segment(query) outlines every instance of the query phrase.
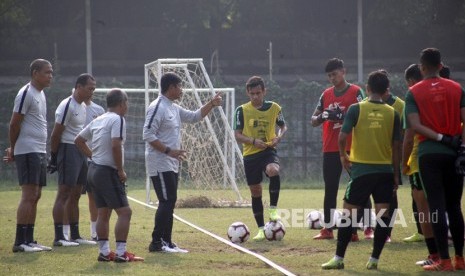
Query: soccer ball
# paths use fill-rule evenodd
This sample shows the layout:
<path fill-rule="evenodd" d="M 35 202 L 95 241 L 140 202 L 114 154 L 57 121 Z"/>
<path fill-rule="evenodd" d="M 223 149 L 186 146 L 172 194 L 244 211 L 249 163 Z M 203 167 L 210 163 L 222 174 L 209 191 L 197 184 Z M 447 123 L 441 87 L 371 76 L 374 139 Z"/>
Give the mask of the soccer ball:
<path fill-rule="evenodd" d="M 229 239 L 234 243 L 241 243 L 245 242 L 249 239 L 250 235 L 249 229 L 248 228 L 244 223 L 240 222 L 233 222 L 229 227 L 227 233 Z"/>
<path fill-rule="evenodd" d="M 323 215 L 319 211 L 315 210 L 312 210 L 307 216 L 307 221 L 309 229 L 321 229 L 322 227 L 322 223 L 321 223 L 323 219 L 322 218 Z"/>
<path fill-rule="evenodd" d="M 279 221 L 270 221 L 265 224 L 264 231 L 266 239 L 270 241 L 278 241 L 282 240 L 285 234 L 285 228 L 283 224 Z"/>

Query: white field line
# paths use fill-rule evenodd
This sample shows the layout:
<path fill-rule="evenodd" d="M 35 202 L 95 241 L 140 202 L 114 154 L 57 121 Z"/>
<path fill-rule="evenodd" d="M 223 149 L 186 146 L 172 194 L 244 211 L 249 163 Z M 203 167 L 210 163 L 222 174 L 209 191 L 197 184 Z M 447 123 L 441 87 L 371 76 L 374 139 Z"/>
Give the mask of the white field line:
<path fill-rule="evenodd" d="M 206 230 L 180 217 L 173 213 L 174 218 L 179 221 L 208 235 L 242 252 L 253 256 L 259 259 L 273 268 L 279 271 L 285 275 L 292 276 L 296 275 L 287 270 L 268 259 L 261 255 L 251 251 L 228 240 Z M 133 201 L 142 205 L 156 210 L 157 208 L 144 202 L 140 201 L 129 196 L 127 196 L 129 200 Z"/>

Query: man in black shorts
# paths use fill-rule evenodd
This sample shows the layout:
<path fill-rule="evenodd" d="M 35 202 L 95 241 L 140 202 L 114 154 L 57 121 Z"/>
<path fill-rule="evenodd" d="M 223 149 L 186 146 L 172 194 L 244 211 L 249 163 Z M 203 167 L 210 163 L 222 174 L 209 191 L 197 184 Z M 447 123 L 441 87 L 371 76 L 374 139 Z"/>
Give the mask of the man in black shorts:
<path fill-rule="evenodd" d="M 400 149 L 400 116 L 392 107 L 382 101 L 382 97 L 388 92 L 389 84 L 388 76 L 384 70 L 378 70 L 369 74 L 367 86 L 368 100 L 350 106 L 338 138 L 340 159 L 345 169 L 349 170 L 352 178 L 347 188 L 344 199 L 344 216 L 338 232 L 338 239 L 336 253 L 334 257 L 326 263 L 322 264 L 322 269 L 344 269 L 343 259 L 355 224 L 356 213 L 372 194 L 375 204 L 375 209 L 378 217 L 373 240 L 373 250 L 366 269 L 377 269 L 378 260 L 389 232 L 390 219 L 388 210 L 393 194 L 399 183 Z M 349 156 L 345 149 L 347 137 L 352 132 L 352 142 Z"/>
<path fill-rule="evenodd" d="M 182 123 L 195 123 L 200 121 L 211 112 L 214 107 L 219 107 L 222 103 L 222 99 L 219 92 L 201 107 L 194 111 L 187 110 L 174 102 L 182 97 L 182 79 L 174 73 L 170 72 L 164 74 L 161 78 L 160 82 L 161 92 L 155 100 L 151 102 L 147 110 L 143 131 L 143 139 L 146 143 L 146 162 L 147 172 L 152 181 L 159 203 L 155 216 L 155 224 L 152 234 L 152 239 L 149 245 L 149 252 L 184 253 L 188 253 L 188 250 L 181 248 L 172 240 L 173 220 L 173 214 L 177 198 L 179 168 L 180 162 L 186 157 L 187 151 L 182 148 L 181 133 Z"/>
<path fill-rule="evenodd" d="M 55 234 L 54 246 L 77 246 L 81 244 L 85 244 L 96 245 L 95 241 L 83 239 L 80 235 L 79 228 L 79 201 L 82 189 L 86 182 L 87 174 L 87 160 L 84 154 L 80 152 L 74 143 L 74 139 L 83 128 L 86 120 L 86 106 L 84 102 L 92 97 L 96 84 L 94 77 L 89 74 L 81 74 L 76 81 L 73 93 L 62 101 L 58 106 L 55 113 L 55 124 L 51 136 L 51 157 L 48 168 L 50 173 L 54 173 L 58 169 L 58 189 L 55 202 L 53 209 L 53 214 Z M 70 240 L 64 237 L 63 228 L 65 217 L 70 228 Z"/>
<path fill-rule="evenodd" d="M 251 192 L 252 200 L 252 210 L 259 229 L 258 234 L 252 239 L 256 241 L 261 241 L 265 239 L 264 230 L 264 221 L 262 197 L 262 189 L 263 171 L 270 180 L 269 192 L 270 196 L 270 204 L 269 217 L 272 222 L 280 219 L 277 209 L 277 205 L 280 191 L 279 160 L 276 150 L 276 147 L 282 138 L 287 129 L 281 109 L 277 103 L 270 101 L 265 101 L 266 90 L 263 79 L 257 76 L 253 76 L 246 82 L 246 91 L 250 101 L 238 107 L 235 112 L 235 119 L 234 123 L 235 135 L 237 141 L 243 144 L 243 151 L 245 172 L 248 185 Z M 276 133 L 276 126 L 278 126 L 278 133 Z"/>
<path fill-rule="evenodd" d="M 434 235 L 440 259 L 433 264 L 422 266 L 426 271 L 442 271 L 465 270 L 465 264 L 463 256 L 464 238 L 464 221 L 461 206 L 461 199 L 463 191 L 462 165 L 460 161 L 457 168 L 461 174 L 456 173 L 456 157 L 465 158 L 465 130 L 462 125 L 465 120 L 465 92 L 458 82 L 439 77 L 439 72 L 442 66 L 441 55 L 438 49 L 432 48 L 426 48 L 420 54 L 420 68 L 424 79 L 410 88 L 406 95 L 406 116 L 411 127 L 419 135 L 418 158 L 420 175 L 430 212 L 436 214 L 437 220 L 432 225 Z M 449 228 L 451 233 L 455 251 L 455 265 L 453 266 L 449 253 L 447 232 L 446 211 L 449 219 Z"/>
<path fill-rule="evenodd" d="M 125 188 L 125 184 L 127 177 L 124 168 L 124 151 L 123 147 L 126 139 L 126 124 L 123 116 L 127 113 L 128 105 L 128 98 L 125 92 L 119 89 L 112 89 L 107 95 L 106 99 L 108 111 L 94 120 L 83 129 L 78 135 L 75 140 L 76 146 L 83 152 L 86 157 L 92 159 L 88 172 L 88 183 L 91 185 L 96 205 L 98 210 L 97 231 L 99 251 L 98 261 L 105 262 L 113 261 L 118 262 L 122 262 L 143 261 L 144 259 L 126 250 L 127 244 L 127 240 L 132 212 L 129 206 Z M 116 252 L 111 251 L 109 241 L 109 227 L 110 215 L 114 209 L 118 216 L 115 228 Z M 92 141 L 91 146 L 92 150 L 87 146 L 86 141 Z"/>
<path fill-rule="evenodd" d="M 13 248 L 13 252 L 31 252 L 48 251 L 52 248 L 37 243 L 34 239 L 34 228 L 37 210 L 37 204 L 41 196 L 41 188 L 46 185 L 46 151 L 47 131 L 46 108 L 46 99 L 43 89 L 50 86 L 53 72 L 52 66 L 49 61 L 42 59 L 37 59 L 32 62 L 30 66 L 31 81 L 20 89 L 15 99 L 14 107 L 9 128 L 9 135 L 10 147 L 6 149 L 6 154 L 3 159 L 6 163 L 15 162 L 18 174 L 19 183 L 22 193 L 17 212 L 16 236 Z"/>

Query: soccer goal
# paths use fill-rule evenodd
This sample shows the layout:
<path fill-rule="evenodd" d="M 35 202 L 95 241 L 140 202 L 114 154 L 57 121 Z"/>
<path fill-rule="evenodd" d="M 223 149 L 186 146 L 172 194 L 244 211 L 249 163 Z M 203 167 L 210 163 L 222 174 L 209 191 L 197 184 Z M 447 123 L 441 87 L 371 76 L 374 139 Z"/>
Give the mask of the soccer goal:
<path fill-rule="evenodd" d="M 206 197 L 216 206 L 240 206 L 248 204 L 241 194 L 241 187 L 245 188 L 245 177 L 241 152 L 234 137 L 234 133 L 231 126 L 234 114 L 235 104 L 235 92 L 233 88 L 214 88 L 211 82 L 201 59 L 160 59 L 145 65 L 145 89 L 122 88 L 129 96 L 129 110 L 126 117 L 127 125 L 127 140 L 125 144 L 125 165 L 129 180 L 134 179 L 145 182 L 146 192 L 146 202 L 151 204 L 151 181 L 146 177 L 145 156 L 145 144 L 142 138 L 142 131 L 147 106 L 158 96 L 160 90 L 159 81 L 162 75 L 167 72 L 174 72 L 182 78 L 183 96 L 177 103 L 189 110 L 194 110 L 200 107 L 218 92 L 222 92 L 223 107 L 214 108 L 209 115 L 200 122 L 193 124 L 183 124 L 181 133 L 182 137 L 182 147 L 188 152 L 186 160 L 181 163 L 179 185 L 181 189 L 189 190 L 195 206 L 195 197 Z M 101 103 L 106 92 L 110 90 L 98 88 L 94 94 L 94 98 L 97 103 Z M 179 197 L 181 203 L 183 198 Z"/>

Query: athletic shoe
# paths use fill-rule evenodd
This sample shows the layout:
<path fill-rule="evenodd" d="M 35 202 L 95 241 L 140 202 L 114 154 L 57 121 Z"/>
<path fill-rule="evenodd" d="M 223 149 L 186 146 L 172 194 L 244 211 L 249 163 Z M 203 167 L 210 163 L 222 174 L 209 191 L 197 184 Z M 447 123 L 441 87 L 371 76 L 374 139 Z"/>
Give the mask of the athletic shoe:
<path fill-rule="evenodd" d="M 110 252 L 108 255 L 102 255 L 104 254 L 100 253 L 97 259 L 100 262 L 108 262 L 113 261 L 115 260 L 115 256 L 116 256 L 115 252 L 111 251 Z"/>
<path fill-rule="evenodd" d="M 69 240 L 71 241 L 79 244 L 80 245 L 96 245 L 97 243 L 96 241 L 83 239 L 84 238 L 77 238 L 79 239 Z"/>
<path fill-rule="evenodd" d="M 334 258 L 331 259 L 331 260 L 326 263 L 325 263 L 321 265 L 322 269 L 328 270 L 331 269 L 344 269 L 344 265 L 343 260 L 337 260 Z"/>
<path fill-rule="evenodd" d="M 373 228 L 369 227 L 367 227 L 364 231 L 364 236 L 366 240 L 369 240 L 374 238 L 374 233 Z"/>
<path fill-rule="evenodd" d="M 57 240 L 53 242 L 53 246 L 59 246 L 66 247 L 79 246 L 79 243 L 66 240 L 60 239 L 61 240 Z"/>
<path fill-rule="evenodd" d="M 43 250 L 37 247 L 33 247 L 27 244 L 22 244 L 18 245 L 14 245 L 12 249 L 12 250 L 14 253 L 21 252 L 39 252 L 43 251 Z"/>
<path fill-rule="evenodd" d="M 359 237 L 357 233 L 353 233 L 351 237 L 351 242 L 358 242 L 359 241 Z"/>
<path fill-rule="evenodd" d="M 426 265 L 422 268 L 426 271 L 454 271 L 454 267 L 452 265 L 451 259 L 440 259 L 440 260 L 430 265 Z"/>
<path fill-rule="evenodd" d="M 422 242 L 424 240 L 424 236 L 423 235 L 418 233 L 415 233 L 411 236 L 403 239 L 404 242 Z"/>
<path fill-rule="evenodd" d="M 436 262 L 439 261 L 439 257 L 438 254 L 432 254 L 428 256 L 427 259 L 419 261 L 416 262 L 416 265 L 423 266 L 427 265 L 431 265 Z"/>
<path fill-rule="evenodd" d="M 370 260 L 369 260 L 366 265 L 366 268 L 369 270 L 377 270 L 378 266 L 378 262 Z"/>
<path fill-rule="evenodd" d="M 170 248 L 165 242 L 159 241 L 161 242 L 151 242 L 149 246 L 149 252 L 153 252 L 170 253 L 179 253 L 178 251 L 173 248 Z"/>
<path fill-rule="evenodd" d="M 257 235 L 254 237 L 253 238 L 254 241 L 259 242 L 257 241 L 262 241 L 266 239 L 264 231 L 264 229 L 259 229 Z"/>
<path fill-rule="evenodd" d="M 176 250 L 179 253 L 188 253 L 189 251 L 178 247 L 175 243 L 171 242 L 169 245 L 169 248 Z"/>
<path fill-rule="evenodd" d="M 392 242 L 390 236 L 387 236 L 385 243 L 391 243 Z"/>
<path fill-rule="evenodd" d="M 31 242 L 28 244 L 29 246 L 42 249 L 44 251 L 50 251 L 53 249 L 50 247 L 39 244 L 37 241 L 32 241 L 34 242 Z"/>
<path fill-rule="evenodd" d="M 278 213 L 278 211 L 275 207 L 274 209 L 269 209 L 269 215 L 270 221 L 276 221 L 281 220 L 281 218 Z"/>
<path fill-rule="evenodd" d="M 321 229 L 319 234 L 313 237 L 314 240 L 333 239 L 334 239 L 333 232 L 333 231 L 326 228 L 322 228 L 324 229 Z"/>
<path fill-rule="evenodd" d="M 455 270 L 465 270 L 465 263 L 463 255 L 462 257 L 458 256 L 455 256 Z"/>
<path fill-rule="evenodd" d="M 144 258 L 136 256 L 135 254 L 131 253 L 130 253 L 126 251 L 123 255 L 115 255 L 114 262 L 120 263 L 125 262 L 142 261 L 144 261 Z"/>

